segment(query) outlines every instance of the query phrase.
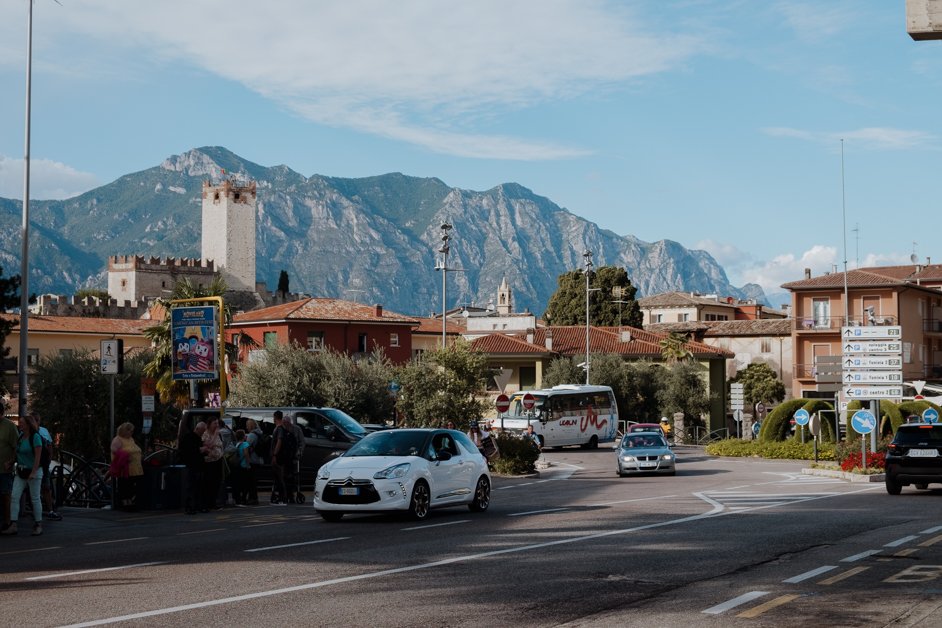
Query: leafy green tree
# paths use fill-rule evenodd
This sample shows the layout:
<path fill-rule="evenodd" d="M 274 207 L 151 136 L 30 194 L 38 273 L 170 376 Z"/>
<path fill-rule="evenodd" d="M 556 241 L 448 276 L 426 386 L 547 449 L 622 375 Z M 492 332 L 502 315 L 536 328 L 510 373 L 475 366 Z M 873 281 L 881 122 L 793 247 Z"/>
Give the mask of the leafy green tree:
<path fill-rule="evenodd" d="M 324 364 L 316 355 L 295 344 L 268 346 L 260 358 L 240 365 L 238 373 L 233 376 L 228 405 L 238 407 L 301 406 L 319 406 L 328 405 L 320 385 L 325 376 Z"/>
<path fill-rule="evenodd" d="M 575 359 L 568 357 L 559 357 L 553 359 L 548 365 L 546 370 L 543 375 L 543 386 L 548 387 L 565 384 L 579 384 L 584 382 L 585 377 L 583 369 L 577 366 Z"/>
<path fill-rule="evenodd" d="M 636 289 L 631 283 L 624 268 L 611 266 L 605 266 L 589 273 L 590 290 L 589 301 L 590 324 L 594 326 L 615 326 L 621 324 L 627 326 L 642 327 L 642 313 L 635 299 Z M 586 324 L 585 315 L 586 283 L 585 270 L 574 270 L 558 276 L 558 288 L 550 298 L 544 317 L 548 325 L 582 325 Z M 625 301 L 620 304 L 614 301 Z"/>
<path fill-rule="evenodd" d="M 436 426 L 448 420 L 453 420 L 463 429 L 483 416 L 490 404 L 481 399 L 486 390 L 486 384 L 491 375 L 486 356 L 481 352 L 472 350 L 468 343 L 460 341 L 446 348 L 428 352 L 399 369 L 397 378 L 402 387 L 396 404 L 408 424 L 418 426 Z"/>
<path fill-rule="evenodd" d="M 95 298 L 105 301 L 110 300 L 110 295 L 107 290 L 95 288 L 83 288 L 76 291 L 74 295 L 76 300 L 81 300 L 88 297 Z"/>
<path fill-rule="evenodd" d="M 324 352 L 317 357 L 323 376 L 318 388 L 325 401 L 324 405 L 340 408 L 360 422 L 381 422 L 392 417 L 395 409 L 395 398 L 389 394 L 389 384 L 394 378 L 394 368 L 381 349 L 377 349 L 366 359 L 355 359 L 343 353 L 331 352 Z"/>
<path fill-rule="evenodd" d="M 743 383 L 743 397 L 753 406 L 758 403 L 774 403 L 784 399 L 786 392 L 783 384 L 775 372 L 768 364 L 760 362 L 753 362 L 744 369 L 739 371 L 729 383 Z"/>
<path fill-rule="evenodd" d="M 667 416 L 677 412 L 681 412 L 687 417 L 699 423 L 701 416 L 709 411 L 710 403 L 710 398 L 705 379 L 706 368 L 695 362 L 676 362 L 671 368 L 666 369 L 663 385 L 656 393 L 662 415 Z"/>
<path fill-rule="evenodd" d="M 662 386 L 662 382 L 665 376 L 665 368 L 659 364 L 647 360 L 626 363 L 626 387 L 629 393 L 626 397 L 626 403 L 624 407 L 620 406 L 620 413 L 624 419 L 642 422 L 655 422 L 662 416 L 657 395 Z"/>
<path fill-rule="evenodd" d="M 44 356 L 38 361 L 30 389 L 31 407 L 43 416 L 43 423 L 52 433 L 61 435 L 60 448 L 90 459 L 106 459 L 109 445 L 113 435 L 109 434 L 109 414 L 110 408 L 108 376 L 101 374 L 100 360 L 87 349 L 73 353 Z M 137 436 L 141 434 L 142 417 L 140 397 L 140 382 L 144 364 L 151 358 L 146 351 L 124 360 L 124 373 L 115 376 L 115 426 L 127 421 L 135 423 Z"/>
<path fill-rule="evenodd" d="M 8 311 L 20 305 L 20 296 L 19 292 L 20 284 L 20 278 L 18 275 L 7 278 L 3 278 L 3 270 L 0 266 L 0 311 Z M 11 349 L 6 344 L 6 337 L 10 334 L 16 323 L 13 318 L 6 318 L 0 317 L 0 359 L 4 359 L 8 357 Z M 3 378 L 0 378 L 0 393 L 6 392 L 6 387 Z"/>
<path fill-rule="evenodd" d="M 659 341 L 663 359 L 669 364 L 689 360 L 693 355 L 687 345 L 687 337 L 679 332 L 670 332 L 666 337 Z"/>

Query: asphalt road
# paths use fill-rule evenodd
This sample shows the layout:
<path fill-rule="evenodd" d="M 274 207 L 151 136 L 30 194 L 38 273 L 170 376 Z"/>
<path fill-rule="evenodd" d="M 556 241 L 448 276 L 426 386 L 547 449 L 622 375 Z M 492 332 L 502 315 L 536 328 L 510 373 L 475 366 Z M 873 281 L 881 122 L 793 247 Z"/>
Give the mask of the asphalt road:
<path fill-rule="evenodd" d="M 548 451 L 552 467 L 537 478 L 495 478 L 492 505 L 487 513 L 471 513 L 465 508 L 436 511 L 420 525 L 396 516 L 349 516 L 339 523 L 322 522 L 310 506 L 231 508 L 203 515 L 66 510 L 63 522 L 48 522 L 43 537 L 29 537 L 26 519 L 18 537 L 0 537 L 0 624 L 22 626 L 121 624 L 155 626 L 266 625 L 369 626 L 750 626 L 942 626 L 942 492 L 905 489 L 901 496 L 888 496 L 881 485 L 802 475 L 800 462 L 710 458 L 695 448 L 680 448 L 677 477 L 615 477 L 612 449 Z"/>

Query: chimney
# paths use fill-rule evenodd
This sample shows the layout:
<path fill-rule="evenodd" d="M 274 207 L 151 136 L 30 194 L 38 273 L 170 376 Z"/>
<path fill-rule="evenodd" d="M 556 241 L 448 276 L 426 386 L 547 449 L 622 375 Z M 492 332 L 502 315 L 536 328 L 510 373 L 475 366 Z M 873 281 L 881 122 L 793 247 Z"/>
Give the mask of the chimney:
<path fill-rule="evenodd" d="M 383 314 L 383 308 L 381 304 L 375 304 L 374 307 L 374 314 L 376 318 L 382 318 Z"/>
<path fill-rule="evenodd" d="M 553 345 L 553 333 L 551 329 L 547 328 L 545 332 L 545 346 L 548 351 L 552 351 Z"/>
<path fill-rule="evenodd" d="M 631 342 L 632 339 L 630 330 L 622 330 L 620 333 L 620 342 L 625 343 Z"/>
<path fill-rule="evenodd" d="M 806 280 L 811 279 L 811 269 L 809 268 L 805 268 L 804 271 L 804 277 Z"/>
<path fill-rule="evenodd" d="M 528 328 L 526 331 L 526 341 L 531 344 L 534 342 L 534 338 L 535 330 L 532 328 Z"/>

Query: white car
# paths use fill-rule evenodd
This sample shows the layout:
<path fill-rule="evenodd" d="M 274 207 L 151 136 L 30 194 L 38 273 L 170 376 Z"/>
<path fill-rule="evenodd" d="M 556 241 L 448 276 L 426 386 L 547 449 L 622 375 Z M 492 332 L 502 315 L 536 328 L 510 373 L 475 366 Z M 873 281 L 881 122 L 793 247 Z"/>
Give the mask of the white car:
<path fill-rule="evenodd" d="M 341 456 L 324 464 L 317 473 L 313 504 L 318 513 L 327 521 L 338 521 L 347 513 L 358 513 L 392 511 L 407 511 L 412 518 L 421 520 L 427 517 L 431 508 L 460 505 L 467 505 L 471 511 L 485 511 L 490 504 L 491 480 L 486 461 L 472 441 L 461 431 L 441 429 L 394 429 L 371 433 L 352 446 Z"/>

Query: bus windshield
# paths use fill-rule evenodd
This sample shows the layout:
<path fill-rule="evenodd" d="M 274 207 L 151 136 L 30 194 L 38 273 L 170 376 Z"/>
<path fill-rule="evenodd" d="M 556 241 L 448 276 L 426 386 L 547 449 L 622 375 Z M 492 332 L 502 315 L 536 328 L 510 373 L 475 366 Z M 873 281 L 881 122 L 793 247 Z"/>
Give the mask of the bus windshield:
<path fill-rule="evenodd" d="M 542 395 L 534 395 L 534 404 L 531 410 L 526 410 L 523 405 L 523 394 L 513 395 L 511 401 L 511 405 L 508 416 L 525 416 L 540 417 L 542 414 L 542 410 L 546 400 L 546 397 Z"/>

